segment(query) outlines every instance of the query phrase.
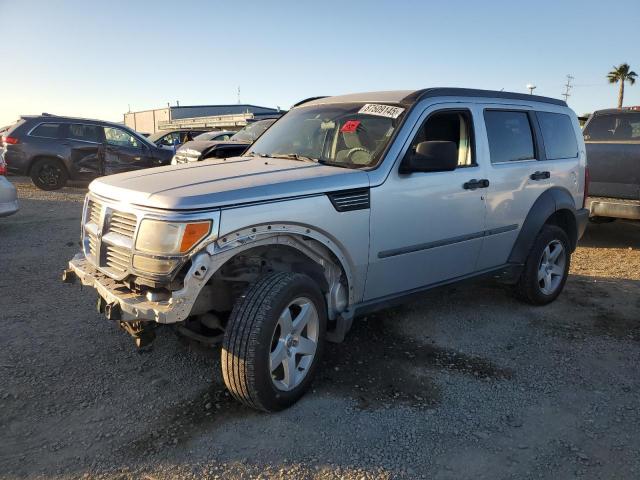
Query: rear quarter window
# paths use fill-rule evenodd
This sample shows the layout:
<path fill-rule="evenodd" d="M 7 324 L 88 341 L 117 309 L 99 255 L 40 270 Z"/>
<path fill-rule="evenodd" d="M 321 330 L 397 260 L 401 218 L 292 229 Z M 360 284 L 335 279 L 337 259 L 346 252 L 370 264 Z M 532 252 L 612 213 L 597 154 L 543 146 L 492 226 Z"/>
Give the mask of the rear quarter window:
<path fill-rule="evenodd" d="M 60 124 L 58 123 L 43 123 L 34 128 L 30 133 L 30 136 L 38 137 L 51 138 L 59 138 L 59 134 Z"/>
<path fill-rule="evenodd" d="M 578 154 L 578 147 L 572 122 L 570 117 L 564 114 L 544 112 L 536 112 L 542 134 L 546 156 L 548 160 L 567 158 L 575 158 Z"/>

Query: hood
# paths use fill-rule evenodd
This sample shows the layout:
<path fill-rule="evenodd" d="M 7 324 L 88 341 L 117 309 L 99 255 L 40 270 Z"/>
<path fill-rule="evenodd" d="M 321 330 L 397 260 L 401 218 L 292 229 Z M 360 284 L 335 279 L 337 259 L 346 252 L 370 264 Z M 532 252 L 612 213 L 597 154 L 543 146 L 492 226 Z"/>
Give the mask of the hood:
<path fill-rule="evenodd" d="M 193 140 L 185 143 L 176 151 L 179 152 L 182 150 L 193 150 L 201 153 L 213 147 L 220 145 L 249 145 L 251 142 L 227 141 L 203 141 Z"/>
<path fill-rule="evenodd" d="M 211 159 L 200 162 L 133 171 L 100 178 L 90 184 L 89 189 L 96 194 L 106 198 L 146 207 L 177 210 L 212 208 L 342 190 L 369 187 L 368 173 L 362 171 L 293 160 L 251 157 L 237 157 L 228 159 Z"/>

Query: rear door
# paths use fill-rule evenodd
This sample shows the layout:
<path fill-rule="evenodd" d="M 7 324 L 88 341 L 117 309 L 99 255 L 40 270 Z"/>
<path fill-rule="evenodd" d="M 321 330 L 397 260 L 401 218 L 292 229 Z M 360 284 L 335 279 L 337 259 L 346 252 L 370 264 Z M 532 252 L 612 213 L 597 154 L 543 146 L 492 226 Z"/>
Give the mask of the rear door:
<path fill-rule="evenodd" d="M 575 198 L 578 194 L 579 154 L 575 126 L 571 117 L 563 113 L 533 111 L 527 107 L 487 105 L 483 107 L 484 126 L 481 138 L 490 159 L 488 174 L 490 185 L 486 192 L 487 211 L 486 218 L 486 230 L 478 265 L 480 270 L 501 266 L 506 263 L 521 228 L 534 203 L 543 192 L 554 186 L 562 187 L 569 191 Z"/>
<path fill-rule="evenodd" d="M 140 139 L 123 129 L 109 126 L 103 128 L 105 140 L 104 147 L 103 174 L 108 175 L 128 171 L 146 168 L 153 165 L 153 159 L 149 148 Z"/>
<path fill-rule="evenodd" d="M 587 124 L 584 131 L 584 137 L 587 150 L 587 158 L 591 179 L 589 191 L 591 196 L 597 196 L 627 199 L 640 199 L 640 112 L 622 112 L 609 114 L 595 114 Z"/>
<path fill-rule="evenodd" d="M 64 138 L 63 143 L 69 147 L 69 152 L 70 166 L 75 172 L 76 178 L 88 179 L 98 177 L 101 173 L 102 156 L 104 152 L 103 141 L 104 134 L 102 127 L 96 125 L 77 123 L 64 125 Z"/>

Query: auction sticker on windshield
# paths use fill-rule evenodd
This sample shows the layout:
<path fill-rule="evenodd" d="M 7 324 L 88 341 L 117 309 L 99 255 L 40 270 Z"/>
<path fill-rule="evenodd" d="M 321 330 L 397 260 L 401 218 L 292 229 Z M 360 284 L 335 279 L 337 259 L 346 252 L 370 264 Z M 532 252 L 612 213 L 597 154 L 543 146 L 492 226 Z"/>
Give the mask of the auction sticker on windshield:
<path fill-rule="evenodd" d="M 405 109 L 400 107 L 378 104 L 365 104 L 359 111 L 358 113 L 363 114 L 373 115 L 386 117 L 396 119 Z"/>

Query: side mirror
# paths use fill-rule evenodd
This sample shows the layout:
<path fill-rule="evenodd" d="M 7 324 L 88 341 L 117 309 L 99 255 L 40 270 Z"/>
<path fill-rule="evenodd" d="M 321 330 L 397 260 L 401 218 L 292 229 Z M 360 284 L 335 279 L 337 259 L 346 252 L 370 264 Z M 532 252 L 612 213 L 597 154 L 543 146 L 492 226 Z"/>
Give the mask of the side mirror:
<path fill-rule="evenodd" d="M 458 149 L 455 142 L 447 141 L 427 141 L 417 144 L 415 152 L 408 151 L 401 165 L 400 173 L 425 172 L 452 171 L 456 169 L 458 165 Z"/>

